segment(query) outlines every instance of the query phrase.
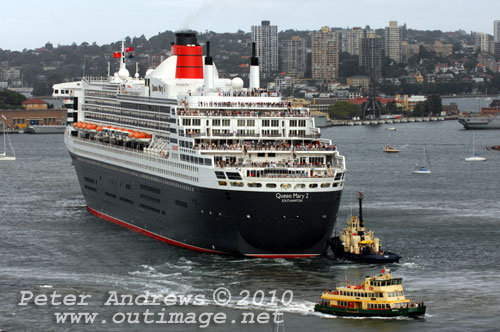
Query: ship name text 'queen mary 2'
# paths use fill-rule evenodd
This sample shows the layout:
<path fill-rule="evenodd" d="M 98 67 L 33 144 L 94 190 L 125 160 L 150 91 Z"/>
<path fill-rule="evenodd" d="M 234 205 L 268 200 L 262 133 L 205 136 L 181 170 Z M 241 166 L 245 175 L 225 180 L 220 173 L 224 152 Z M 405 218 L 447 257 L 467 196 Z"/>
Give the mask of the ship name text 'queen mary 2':
<path fill-rule="evenodd" d="M 203 252 L 275 258 L 280 257 L 305 257 L 324 254 L 335 223 L 345 178 L 345 159 L 328 138 L 323 140 L 308 109 L 295 107 L 281 99 L 279 93 L 260 88 L 258 58 L 251 56 L 249 87 L 244 87 L 242 78 L 220 79 L 207 42 L 205 56 L 194 33 L 177 33 L 171 48 L 171 55 L 155 69 L 149 69 L 143 79 L 137 73 L 131 78 L 125 65 L 126 55 L 132 48 L 125 48 L 114 54 L 120 61 L 120 70 L 109 78 L 84 78 L 80 81 L 53 85 L 53 96 L 63 98 L 68 110 L 68 127 L 65 134 L 65 143 L 73 162 L 88 210 L 94 215 L 164 242 Z"/>

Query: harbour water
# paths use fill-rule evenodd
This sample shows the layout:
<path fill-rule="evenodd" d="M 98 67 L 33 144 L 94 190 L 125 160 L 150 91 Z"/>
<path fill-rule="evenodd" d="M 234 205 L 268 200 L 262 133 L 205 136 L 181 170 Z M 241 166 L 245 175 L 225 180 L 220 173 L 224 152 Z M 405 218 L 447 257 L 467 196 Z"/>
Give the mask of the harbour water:
<path fill-rule="evenodd" d="M 380 266 L 335 261 L 331 256 L 294 260 L 248 259 L 202 254 L 164 244 L 97 218 L 88 213 L 61 135 L 11 135 L 17 158 L 16 162 L 0 163 L 0 331 L 187 331 L 196 330 L 221 331 L 273 331 L 273 324 L 241 323 L 242 313 L 274 313 L 276 307 L 272 292 L 279 298 L 287 290 L 294 292 L 290 305 L 282 307 L 285 331 L 497 331 L 499 324 L 500 291 L 497 283 L 500 263 L 499 241 L 500 235 L 499 175 L 500 151 L 487 151 L 488 162 L 468 163 L 464 160 L 471 135 L 455 120 L 423 123 L 393 124 L 397 131 L 385 131 L 387 125 L 326 128 L 322 131 L 324 137 L 331 138 L 347 158 L 348 174 L 337 225 L 342 227 L 355 203 L 355 192 L 365 192 L 364 215 L 367 224 L 383 242 L 384 248 L 398 253 L 403 257 L 400 263 L 388 266 L 395 275 L 403 277 L 407 297 L 427 303 L 427 313 L 425 319 L 351 319 L 331 317 L 314 313 L 312 309 L 324 289 L 332 288 L 348 279 L 352 282 L 361 281 L 365 276 L 381 272 Z M 200 329 L 198 324 L 113 323 L 112 319 L 117 312 L 144 312 L 148 308 L 155 312 L 214 313 L 221 312 L 227 315 L 228 322 Z M 160 296 L 198 294 L 204 295 L 208 301 L 194 305 L 152 306 L 105 306 L 110 291 L 137 296 L 146 293 Z M 36 294 L 91 294 L 87 306 L 20 304 L 22 290 Z M 55 312 L 96 312 L 100 315 L 94 324 L 56 323 Z M 476 150 L 500 144 L 498 130 L 475 132 Z M 424 143 L 432 165 L 432 175 L 411 174 L 421 157 Z M 232 300 L 225 306 L 215 305 L 212 291 L 225 286 L 232 294 Z M 386 144 L 400 148 L 400 154 L 385 154 L 381 151 Z M 245 290 L 250 294 L 249 303 L 237 303 L 246 295 Z"/>

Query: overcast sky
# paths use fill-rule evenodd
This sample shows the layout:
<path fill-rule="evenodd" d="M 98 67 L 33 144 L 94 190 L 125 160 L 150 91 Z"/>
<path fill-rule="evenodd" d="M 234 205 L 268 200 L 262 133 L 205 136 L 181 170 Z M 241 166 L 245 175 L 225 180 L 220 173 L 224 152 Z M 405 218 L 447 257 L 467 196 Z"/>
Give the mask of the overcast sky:
<path fill-rule="evenodd" d="M 373 28 L 381 28 L 387 25 L 389 20 L 396 20 L 412 29 L 454 31 L 459 29 L 493 34 L 493 21 L 500 18 L 500 0 L 294 0 L 127 0 L 20 0 L 0 0 L 0 48 L 15 50 L 30 49 L 42 46 L 49 41 L 55 45 L 88 42 L 107 43 L 130 37 L 144 35 L 148 38 L 166 30 L 179 30 L 188 28 L 200 31 L 211 30 L 217 32 L 234 32 L 238 30 L 249 31 L 252 25 L 259 25 L 261 20 L 269 20 L 280 29 L 316 30 L 323 26 L 348 27 L 369 25 Z"/>

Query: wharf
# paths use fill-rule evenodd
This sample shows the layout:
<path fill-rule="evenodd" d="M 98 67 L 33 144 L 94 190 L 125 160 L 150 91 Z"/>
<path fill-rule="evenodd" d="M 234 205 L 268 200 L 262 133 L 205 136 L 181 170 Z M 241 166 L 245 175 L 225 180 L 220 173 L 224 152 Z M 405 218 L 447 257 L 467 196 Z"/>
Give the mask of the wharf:
<path fill-rule="evenodd" d="M 448 120 L 456 120 L 458 116 L 439 116 L 437 117 L 416 117 L 393 119 L 366 120 L 332 120 L 328 121 L 330 126 L 346 126 L 367 125 L 391 124 L 400 123 L 405 123 L 428 122 L 432 122 Z"/>

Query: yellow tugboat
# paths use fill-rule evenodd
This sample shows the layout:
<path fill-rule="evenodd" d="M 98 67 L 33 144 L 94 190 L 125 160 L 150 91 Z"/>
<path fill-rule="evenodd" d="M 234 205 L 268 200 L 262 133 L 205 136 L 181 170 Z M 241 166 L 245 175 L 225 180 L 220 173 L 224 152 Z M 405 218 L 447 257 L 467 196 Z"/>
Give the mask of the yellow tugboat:
<path fill-rule="evenodd" d="M 347 223 L 347 227 L 337 236 L 330 239 L 330 243 L 331 249 L 336 258 L 373 264 L 376 263 L 381 263 L 383 264 L 399 262 L 401 256 L 395 253 L 382 250 L 380 238 L 376 238 L 373 231 L 368 231 L 365 227 L 362 211 L 363 192 L 358 192 L 359 208 L 359 217 L 351 216 Z"/>
<path fill-rule="evenodd" d="M 411 301 L 405 297 L 402 284 L 402 278 L 393 278 L 389 270 L 383 269 L 381 275 L 369 277 L 366 277 L 364 282 L 360 285 L 349 285 L 348 280 L 345 287 L 338 287 L 334 290 L 327 290 L 323 292 L 321 299 L 315 306 L 314 310 L 318 312 L 339 316 L 372 317 L 395 317 L 402 316 L 406 317 L 417 318 L 425 315 L 426 307 L 423 302 L 417 303 Z"/>

